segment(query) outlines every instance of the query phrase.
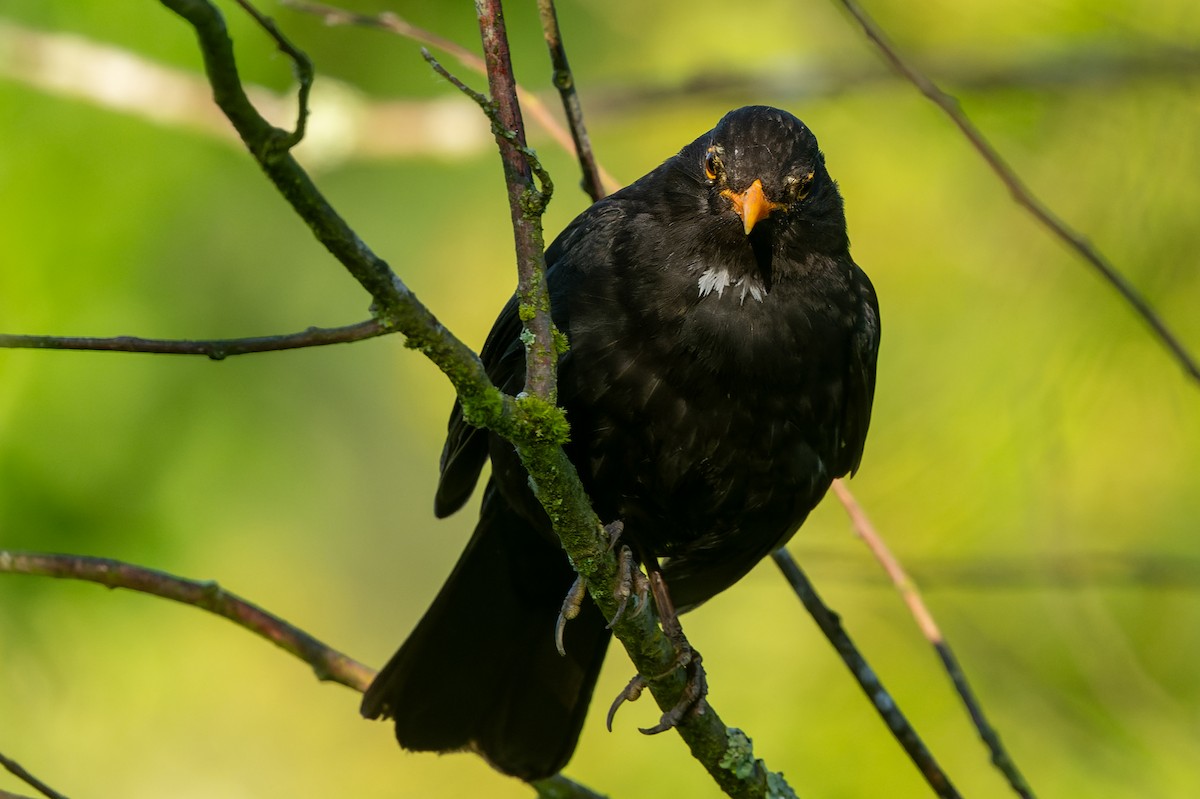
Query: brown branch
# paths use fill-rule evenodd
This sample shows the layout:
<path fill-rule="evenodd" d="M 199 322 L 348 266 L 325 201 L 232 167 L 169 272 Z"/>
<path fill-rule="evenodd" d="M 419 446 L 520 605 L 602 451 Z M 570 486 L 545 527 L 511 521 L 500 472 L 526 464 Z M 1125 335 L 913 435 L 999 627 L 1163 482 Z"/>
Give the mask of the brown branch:
<path fill-rule="evenodd" d="M 1060 219 L 1036 197 L 983 134 L 969 119 L 956 99 L 942 90 L 928 77 L 905 59 L 878 25 L 855 0 L 838 0 L 859 23 L 865 34 L 892 67 L 910 82 L 926 97 L 946 113 L 1009 191 L 1014 201 L 1029 212 L 1035 219 L 1071 248 L 1100 274 L 1136 312 L 1171 353 L 1190 377 L 1200 384 L 1200 365 L 1142 296 L 1090 242 Z"/>
<path fill-rule="evenodd" d="M 355 342 L 396 332 L 377 318 L 336 328 L 323 328 L 311 327 L 301 332 L 271 336 L 228 339 L 194 340 L 151 339 L 129 336 L 111 337 L 107 338 L 0 334 L 0 348 L 108 351 L 205 356 L 215 361 L 239 355 Z"/>
<path fill-rule="evenodd" d="M 16 777 L 32 787 L 48 799 L 68 799 L 63 795 L 56 791 L 34 776 L 18 763 L 0 753 L 0 765 Z M 0 790 L 0 799 L 11 796 L 15 799 L 24 799 L 24 798 Z"/>
<path fill-rule="evenodd" d="M 190 580 L 152 569 L 106 558 L 0 550 L 0 572 L 80 580 L 97 583 L 112 588 L 124 588 L 198 607 L 225 618 L 273 643 L 311 666 L 319 680 L 335 682 L 362 692 L 374 676 L 374 670 L 341 653 L 275 615 L 220 587 L 216 582 Z"/>
<path fill-rule="evenodd" d="M 583 118 L 582 109 L 563 43 L 553 0 L 537 0 L 544 37 L 547 44 L 553 69 L 553 83 L 559 91 L 572 136 L 575 152 L 579 160 L 584 191 L 596 202 L 605 196 L 605 186 L 592 149 Z"/>
<path fill-rule="evenodd" d="M 1033 799 L 1034 794 L 999 738 L 998 734 L 989 722 L 957 659 L 949 646 L 911 579 L 874 528 L 870 521 L 849 490 L 841 480 L 835 480 L 832 488 L 849 515 L 854 529 L 883 567 L 908 606 L 922 633 L 935 649 L 983 741 L 988 748 L 993 763 L 1008 781 L 1014 792 L 1025 799 Z"/>
<path fill-rule="evenodd" d="M 110 588 L 122 588 L 152 595 L 200 608 L 220 616 L 271 642 L 309 665 L 319 680 L 335 682 L 362 693 L 376 675 L 374 670 L 326 644 L 277 616 L 222 588 L 216 582 L 191 580 L 156 570 L 110 559 L 69 555 L 0 550 L 0 573 L 7 573 L 80 580 L 97 583 Z M 540 795 L 557 799 L 599 799 L 599 795 L 560 774 L 534 784 Z M 17 764 L 0 754 L 0 764 L 52 799 L 66 799 L 35 779 Z"/>
<path fill-rule="evenodd" d="M 549 295 L 545 280 L 544 246 L 541 218 L 553 188 L 544 185 L 540 191 L 534 184 L 532 169 L 516 87 L 501 0 L 476 0 L 475 4 L 481 35 L 492 109 L 489 114 L 503 165 L 517 258 L 519 314 L 528 335 L 525 341 L 526 357 L 525 393 L 556 404 L 556 366 L 559 353 L 551 319 Z"/>
<path fill-rule="evenodd" d="M 803 571 L 784 547 L 772 553 L 772 558 L 804 606 L 872 703 L 888 728 L 937 795 L 943 799 L 961 799 L 960 795 L 901 710 L 898 705 L 842 626 L 839 616 L 825 604 Z"/>

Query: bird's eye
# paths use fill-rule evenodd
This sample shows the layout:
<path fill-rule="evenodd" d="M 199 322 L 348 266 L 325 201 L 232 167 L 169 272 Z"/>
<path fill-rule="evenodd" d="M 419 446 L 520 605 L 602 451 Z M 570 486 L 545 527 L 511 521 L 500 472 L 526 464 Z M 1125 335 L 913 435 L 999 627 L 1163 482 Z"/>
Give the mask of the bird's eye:
<path fill-rule="evenodd" d="M 722 168 L 720 159 L 715 150 L 710 150 L 706 152 L 704 160 L 704 169 L 706 177 L 710 180 L 716 180 Z"/>
<path fill-rule="evenodd" d="M 815 173 L 811 171 L 803 175 L 793 175 L 786 178 L 787 190 L 797 202 L 804 199 L 808 195 L 812 181 Z"/>

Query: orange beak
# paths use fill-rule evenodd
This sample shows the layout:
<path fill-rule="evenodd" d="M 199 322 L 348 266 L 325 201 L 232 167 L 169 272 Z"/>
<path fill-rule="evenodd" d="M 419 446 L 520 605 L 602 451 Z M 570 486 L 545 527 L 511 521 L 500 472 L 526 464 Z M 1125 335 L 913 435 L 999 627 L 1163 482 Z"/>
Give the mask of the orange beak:
<path fill-rule="evenodd" d="M 743 221 L 745 234 L 749 235 L 756 224 L 776 210 L 782 208 L 783 204 L 769 201 L 765 196 L 760 179 L 756 179 L 745 192 L 738 194 L 727 188 L 721 193 L 731 201 L 735 211 Z"/>

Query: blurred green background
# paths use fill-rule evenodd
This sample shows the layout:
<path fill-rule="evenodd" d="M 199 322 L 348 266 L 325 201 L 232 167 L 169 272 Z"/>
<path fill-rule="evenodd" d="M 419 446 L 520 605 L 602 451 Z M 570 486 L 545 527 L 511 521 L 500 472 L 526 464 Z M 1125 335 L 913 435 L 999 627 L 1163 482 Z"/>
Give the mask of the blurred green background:
<path fill-rule="evenodd" d="M 815 129 L 846 198 L 855 256 L 878 287 L 885 329 L 872 434 L 854 492 L 916 578 L 1014 756 L 1041 797 L 1188 797 L 1200 795 L 1200 393 L 1111 290 L 1020 210 L 941 113 L 884 69 L 854 23 L 829 2 L 608 2 L 562 2 L 560 18 L 600 160 L 623 182 L 643 174 L 738 104 L 786 106 Z M 212 361 L 165 356 L 0 350 L 0 547 L 104 555 L 223 584 L 366 662 L 380 666 L 423 612 L 471 530 L 474 508 L 437 523 L 431 504 L 450 389 L 431 364 L 391 337 L 347 346 Z M 0 10 L 0 332 L 207 338 L 274 334 L 365 319 L 368 298 L 301 226 L 199 98 L 145 78 L 147 62 L 196 76 L 200 61 L 189 27 L 157 4 L 77 0 L 8 0 Z M 85 584 L 0 574 L 0 750 L 72 797 L 527 797 L 531 791 L 470 757 L 401 754 L 387 726 L 359 720 L 355 693 L 315 681 L 306 667 L 225 621 L 166 601 Z M 916 4 L 876 0 L 867 5 L 901 46 L 948 88 L 1041 197 L 1110 256 L 1192 348 L 1200 352 L 1200 12 L 1193 0 L 1021 0 Z M 515 280 L 502 177 L 481 117 L 423 64 L 413 43 L 370 30 L 327 27 L 295 11 L 266 6 L 319 68 L 309 163 L 332 202 L 454 332 L 478 346 Z M 685 622 L 708 667 L 714 704 L 805 797 L 923 797 L 931 795 L 769 562 Z M 791 545 L 965 796 L 1010 797 L 912 621 L 832 502 L 824 504 Z M 640 736 L 656 713 L 647 700 L 623 710 L 611 735 L 595 707 L 568 774 L 615 797 L 710 796 L 717 792 L 675 735 Z M 519 78 L 555 108 L 533 0 L 507 8 Z M 288 97 L 289 63 L 228 3 L 245 79 Z M 353 7 L 387 10 L 478 50 L 471 4 L 392 0 Z M 571 160 L 536 127 L 530 135 L 560 186 L 546 223 L 551 236 L 586 205 Z M 615 648 L 598 687 L 598 706 L 622 687 L 632 668 Z M 74 95 L 72 80 L 104 87 L 108 105 Z M 102 59 L 92 45 L 139 56 L 141 65 Z M 31 790 L 0 774 L 0 790 Z M 485 83 L 444 59 L 474 87 Z"/>

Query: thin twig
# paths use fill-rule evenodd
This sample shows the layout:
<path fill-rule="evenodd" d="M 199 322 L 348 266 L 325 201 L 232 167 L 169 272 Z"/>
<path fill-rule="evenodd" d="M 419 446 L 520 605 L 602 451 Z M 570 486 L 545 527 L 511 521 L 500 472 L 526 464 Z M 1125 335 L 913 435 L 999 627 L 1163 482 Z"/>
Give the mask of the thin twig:
<path fill-rule="evenodd" d="M 605 188 L 589 139 L 583 117 L 582 109 L 563 43 L 553 0 L 538 0 L 539 14 L 553 69 L 553 82 L 560 94 L 580 166 L 584 191 L 596 202 L 605 196 Z"/>
<path fill-rule="evenodd" d="M 926 97 L 946 113 L 1009 191 L 1016 203 L 1025 209 L 1046 228 L 1075 251 L 1099 273 L 1137 313 L 1172 354 L 1189 376 L 1200 384 L 1200 365 L 1142 296 L 1090 242 L 1060 219 L 1036 197 L 983 134 L 969 119 L 956 99 L 939 88 L 933 81 L 904 58 L 878 25 L 855 0 L 838 0 L 861 26 L 866 36 L 878 49 L 891 66 L 908 80 Z"/>
<path fill-rule="evenodd" d="M 772 553 L 772 557 L 798 597 L 868 697 L 889 729 L 937 795 L 945 799 L 960 799 L 960 795 L 892 697 L 842 626 L 839 616 L 824 603 L 807 577 L 786 549 L 782 548 Z"/>
<path fill-rule="evenodd" d="M 215 361 L 238 355 L 349 343 L 389 334 L 397 331 L 378 320 L 372 319 L 350 325 L 333 328 L 321 328 L 313 327 L 301 332 L 271 336 L 228 339 L 196 340 L 151 339 L 129 336 L 110 337 L 109 338 L 0 334 L 0 348 L 108 351 L 205 356 Z"/>
<path fill-rule="evenodd" d="M 0 765 L 49 799 L 68 799 L 64 795 L 56 791 L 35 777 L 19 764 L 0 753 Z"/>
<path fill-rule="evenodd" d="M 153 595 L 201 608 L 220 616 L 270 641 L 310 665 L 320 680 L 335 682 L 362 692 L 374 676 L 374 670 L 341 653 L 284 620 L 222 588 L 215 581 L 197 581 L 112 559 L 71 555 L 0 550 L 0 572 L 81 580 L 97 583 L 112 588 L 123 588 Z"/>
<path fill-rule="evenodd" d="M 306 54 L 288 40 L 278 28 L 272 19 L 261 13 L 247 0 L 235 0 L 272 38 L 280 51 L 289 57 L 298 82 L 297 101 L 298 108 L 296 126 L 290 135 L 284 139 L 283 144 L 289 149 L 302 141 L 305 135 L 308 112 L 308 102 L 314 78 L 313 64 Z"/>
<path fill-rule="evenodd" d="M 538 189 L 534 184 L 531 160 L 525 138 L 521 109 L 517 95 L 505 22 L 500 0 L 476 0 L 475 6 L 480 29 L 491 102 L 481 106 L 490 117 L 503 164 L 517 257 L 519 314 L 528 336 L 525 340 L 526 360 L 525 393 L 556 404 L 557 394 L 556 367 L 559 353 L 550 312 L 549 295 L 545 280 L 544 244 L 541 219 L 550 197 L 548 187 Z"/>
<path fill-rule="evenodd" d="M 487 69 L 484 60 L 470 50 L 455 42 L 411 23 L 393 12 L 385 12 L 375 15 L 357 13 L 326 4 L 301 0 L 281 0 L 285 6 L 320 17 L 328 25 L 353 25 L 386 31 L 448 54 L 469 69 L 481 75 L 486 75 Z M 577 153 L 573 137 L 558 121 L 537 95 L 516 84 L 516 89 L 521 106 L 558 145 L 573 155 Z M 596 166 L 604 185 L 617 186 L 618 182 L 601 167 Z"/>
<path fill-rule="evenodd" d="M 914 583 L 874 528 L 864 511 L 841 480 L 835 480 L 832 488 L 849 516 L 856 534 L 863 540 L 882 566 L 908 606 L 922 633 L 935 649 L 971 718 L 981 738 L 988 748 L 993 763 L 1007 779 L 1014 792 L 1025 799 L 1033 799 L 1034 794 L 987 718 L 961 667 L 920 595 Z"/>

